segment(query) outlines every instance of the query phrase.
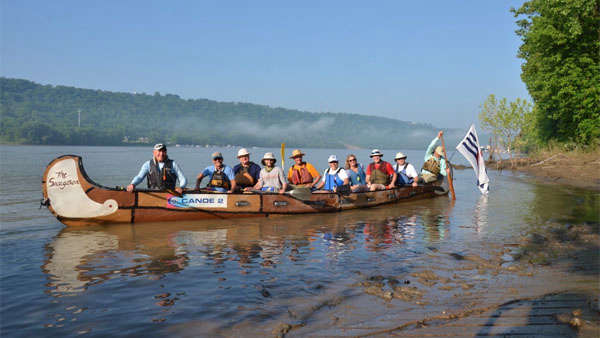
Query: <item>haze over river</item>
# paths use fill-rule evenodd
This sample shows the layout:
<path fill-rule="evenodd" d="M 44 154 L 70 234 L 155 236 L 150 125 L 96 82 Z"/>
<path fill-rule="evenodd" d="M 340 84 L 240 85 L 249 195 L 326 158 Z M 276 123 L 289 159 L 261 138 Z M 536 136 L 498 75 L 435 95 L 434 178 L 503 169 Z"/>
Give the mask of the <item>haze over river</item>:
<path fill-rule="evenodd" d="M 473 169 L 455 170 L 456 203 L 446 196 L 342 213 L 193 222 L 130 224 L 66 228 L 45 207 L 39 208 L 42 175 L 48 162 L 63 154 L 81 155 L 86 173 L 95 182 L 108 187 L 126 186 L 151 154 L 151 147 L 0 146 L 0 274 L 0 335 L 5 336 L 154 336 L 163 335 L 186 336 L 213 335 L 260 336 L 287 333 L 291 335 L 359 335 L 395 326 L 405 321 L 434 316 L 445 312 L 493 304 L 524 296 L 534 297 L 563 289 L 566 285 L 584 290 L 598 286 L 599 276 L 584 269 L 521 267 L 512 259 L 518 241 L 546 224 L 598 224 L 599 193 L 565 187 L 536 184 L 521 174 L 490 171 L 490 196 L 482 196 L 476 187 Z M 235 165 L 237 148 L 170 147 L 167 152 L 182 168 L 192 188 L 197 174 L 208 165 L 212 151 L 223 151 L 226 165 Z M 321 173 L 325 169 L 327 156 L 335 153 L 342 163 L 348 153 L 355 153 L 363 164 L 367 164 L 370 150 L 302 149 Z M 373 281 L 392 289 L 397 283 L 413 288 L 400 297 L 369 291 Z M 396 151 L 404 151 L 417 169 L 422 166 L 424 150 L 386 150 L 383 159 L 391 162 Z M 250 148 L 251 160 L 258 163 L 266 151 L 273 151 L 281 164 L 280 149 Z M 452 162 L 465 163 L 458 152 Z M 453 154 L 453 145 L 448 145 L 448 155 Z"/>

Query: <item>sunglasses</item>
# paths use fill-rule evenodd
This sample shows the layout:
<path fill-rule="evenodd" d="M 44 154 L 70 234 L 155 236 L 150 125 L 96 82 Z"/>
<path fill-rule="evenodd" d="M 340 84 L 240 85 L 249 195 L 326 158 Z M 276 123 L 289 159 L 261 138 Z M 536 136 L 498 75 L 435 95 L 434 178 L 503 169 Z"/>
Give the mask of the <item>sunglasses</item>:
<path fill-rule="evenodd" d="M 349 161 L 356 161 L 355 157 L 354 159 L 349 159 Z"/>
<path fill-rule="evenodd" d="M 214 158 L 213 161 L 223 161 L 223 158 Z"/>

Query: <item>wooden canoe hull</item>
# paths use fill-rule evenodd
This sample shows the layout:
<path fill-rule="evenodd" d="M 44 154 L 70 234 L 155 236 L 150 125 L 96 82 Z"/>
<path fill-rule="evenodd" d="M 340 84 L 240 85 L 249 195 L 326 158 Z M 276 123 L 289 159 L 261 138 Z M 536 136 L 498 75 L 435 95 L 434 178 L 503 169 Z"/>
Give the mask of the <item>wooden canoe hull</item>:
<path fill-rule="evenodd" d="M 303 200 L 289 194 L 265 193 L 239 193 L 231 194 L 192 190 L 186 190 L 182 196 L 163 191 L 140 190 L 130 193 L 123 189 L 114 189 L 101 186 L 93 182 L 86 174 L 80 157 L 76 155 L 65 155 L 52 160 L 43 174 L 42 189 L 45 203 L 53 214 L 64 224 L 76 226 L 109 223 L 132 223 L 252 217 L 266 217 L 272 214 L 301 214 L 331 212 L 370 207 L 402 201 L 446 195 L 447 191 L 438 186 L 426 185 L 415 187 L 404 187 L 381 191 L 353 193 L 346 195 L 334 193 L 312 193 L 307 199 Z"/>

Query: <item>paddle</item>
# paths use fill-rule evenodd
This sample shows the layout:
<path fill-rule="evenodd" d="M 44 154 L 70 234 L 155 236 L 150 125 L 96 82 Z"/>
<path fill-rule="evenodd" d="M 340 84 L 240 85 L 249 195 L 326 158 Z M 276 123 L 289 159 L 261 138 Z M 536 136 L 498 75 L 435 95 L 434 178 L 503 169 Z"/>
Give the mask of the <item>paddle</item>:
<path fill-rule="evenodd" d="M 448 178 L 449 188 L 452 195 L 452 200 L 456 200 L 455 192 L 454 190 L 452 178 L 452 170 L 450 170 L 448 174 Z M 444 159 L 446 160 L 447 165 L 449 165 L 448 159 L 446 154 L 446 150 L 444 142 L 443 135 L 440 135 L 440 138 L 443 151 L 444 155 Z"/>
<path fill-rule="evenodd" d="M 294 197 L 304 201 L 309 200 L 311 199 L 312 193 L 310 187 L 297 187 L 292 190 L 291 190 L 287 193 Z"/>
<path fill-rule="evenodd" d="M 281 164 L 282 170 L 285 174 L 285 165 L 284 167 L 285 160 L 285 143 L 282 143 L 281 146 Z"/>

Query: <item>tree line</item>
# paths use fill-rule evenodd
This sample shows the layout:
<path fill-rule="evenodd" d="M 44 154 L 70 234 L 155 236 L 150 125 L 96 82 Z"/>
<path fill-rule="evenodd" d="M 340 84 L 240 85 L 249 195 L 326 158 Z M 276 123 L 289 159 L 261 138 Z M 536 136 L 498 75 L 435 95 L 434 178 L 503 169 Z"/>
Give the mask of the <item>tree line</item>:
<path fill-rule="evenodd" d="M 271 147 L 284 142 L 290 146 L 338 148 L 342 147 L 423 148 L 435 134 L 435 128 L 429 124 L 415 123 L 380 117 L 342 113 L 314 113 L 247 103 L 231 102 L 219 102 L 206 99 L 183 99 L 176 95 L 122 93 L 62 86 L 44 85 L 21 79 L 0 78 L 0 142 L 18 144 L 114 145 L 148 144 L 162 142 L 183 144 L 244 145 Z"/>
<path fill-rule="evenodd" d="M 506 98 L 499 99 L 494 95 L 490 95 L 480 107 L 480 121 L 483 127 L 491 131 L 505 148 L 527 152 L 552 144 L 558 144 L 567 149 L 581 148 L 588 149 L 596 149 L 600 142 L 600 15 L 600 2 L 596 0 L 581 0 L 559 1 L 533 0 L 524 2 L 520 8 L 511 10 L 517 21 L 516 33 L 522 40 L 517 56 L 523 60 L 521 78 L 525 84 L 533 102 L 529 102 L 519 98 L 509 103 Z"/>

